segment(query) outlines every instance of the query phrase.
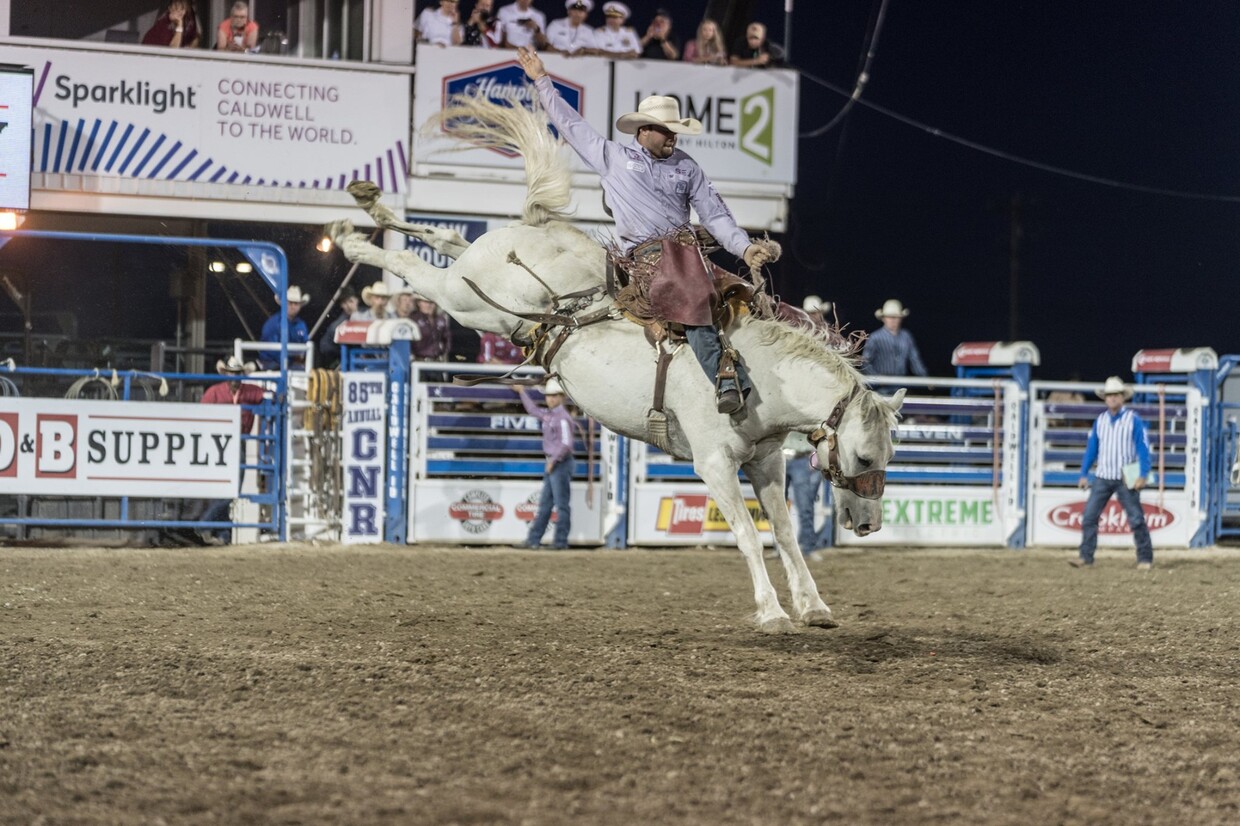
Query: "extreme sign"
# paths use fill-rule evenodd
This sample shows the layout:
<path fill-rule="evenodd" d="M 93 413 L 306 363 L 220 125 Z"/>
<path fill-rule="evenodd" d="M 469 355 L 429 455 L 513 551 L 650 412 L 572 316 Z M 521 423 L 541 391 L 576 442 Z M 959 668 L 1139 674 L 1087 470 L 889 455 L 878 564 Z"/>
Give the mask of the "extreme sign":
<path fill-rule="evenodd" d="M 0 400 L 0 493 L 230 499 L 237 495 L 240 475 L 240 407 L 229 406 L 149 402 L 90 401 L 4 398 Z"/>

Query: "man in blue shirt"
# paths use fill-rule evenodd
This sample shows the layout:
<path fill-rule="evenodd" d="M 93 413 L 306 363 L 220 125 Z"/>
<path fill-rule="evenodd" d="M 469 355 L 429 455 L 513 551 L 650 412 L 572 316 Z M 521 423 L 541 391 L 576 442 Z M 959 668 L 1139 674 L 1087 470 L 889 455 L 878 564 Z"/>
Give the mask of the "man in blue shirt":
<path fill-rule="evenodd" d="M 286 307 L 289 323 L 288 344 L 305 344 L 308 340 L 309 330 L 304 320 L 296 317 L 311 297 L 296 286 L 288 288 Z M 280 343 L 280 313 L 278 312 L 267 319 L 263 326 L 259 341 L 264 342 Z M 265 369 L 275 369 L 279 367 L 278 352 L 266 351 L 261 354 L 259 360 Z M 299 353 L 290 356 L 290 364 L 300 364 L 304 362 L 304 355 Z"/>
<path fill-rule="evenodd" d="M 1080 568 L 1093 566 L 1100 517 L 1107 503 L 1114 494 L 1125 510 L 1136 544 L 1138 570 L 1148 571 L 1152 567 L 1153 551 L 1151 539 L 1140 502 L 1140 490 L 1145 486 L 1151 465 L 1147 429 L 1142 419 L 1123 403 L 1132 396 L 1132 390 L 1126 387 L 1117 375 L 1108 378 L 1098 395 L 1106 401 L 1107 410 L 1098 416 L 1092 427 L 1084 457 L 1078 486 L 1083 489 L 1090 488 L 1089 469 L 1097 462 L 1092 489 L 1084 511 L 1079 557 L 1069 562 L 1074 567 Z"/>
<path fill-rule="evenodd" d="M 928 374 L 912 335 L 906 330 L 901 329 L 903 320 L 909 313 L 897 299 L 888 299 L 874 315 L 883 322 L 883 327 L 870 334 L 864 345 L 862 372 L 868 375 L 899 376 L 915 375 L 925 378 Z"/>

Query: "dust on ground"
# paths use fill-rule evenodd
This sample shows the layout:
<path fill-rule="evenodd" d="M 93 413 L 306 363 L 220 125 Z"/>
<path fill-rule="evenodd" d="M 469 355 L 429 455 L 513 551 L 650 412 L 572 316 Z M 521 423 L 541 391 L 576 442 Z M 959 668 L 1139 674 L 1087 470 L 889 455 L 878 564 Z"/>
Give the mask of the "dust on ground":
<path fill-rule="evenodd" d="M 811 568 L 841 627 L 768 637 L 751 628 L 752 590 L 744 563 L 734 550 L 535 552 L 387 546 L 356 548 L 292 545 L 200 550 L 0 549 L 0 823 L 606 824 L 1029 823 L 1217 824 L 1240 822 L 1240 550 L 1160 552 L 1152 573 L 1136 572 L 1133 552 L 1103 551 L 1094 570 L 1071 570 L 1068 551 L 834 550 Z"/>

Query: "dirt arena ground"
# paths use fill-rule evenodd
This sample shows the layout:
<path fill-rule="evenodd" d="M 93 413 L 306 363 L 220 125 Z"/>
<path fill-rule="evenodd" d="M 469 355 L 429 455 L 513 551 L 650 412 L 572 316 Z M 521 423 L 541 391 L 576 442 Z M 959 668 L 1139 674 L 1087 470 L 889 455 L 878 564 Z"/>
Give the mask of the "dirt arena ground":
<path fill-rule="evenodd" d="M 1071 570 L 1067 552 L 837 550 L 811 568 L 841 627 L 763 637 L 746 624 L 753 600 L 745 567 L 735 550 L 579 552 L 270 546 L 207 550 L 0 549 L 0 822 L 7 824 L 558 824 L 919 824 L 1222 824 L 1240 820 L 1240 550 L 1161 552 L 1153 573 L 1135 572 L 1131 553 L 1103 552 L 1094 571 Z"/>

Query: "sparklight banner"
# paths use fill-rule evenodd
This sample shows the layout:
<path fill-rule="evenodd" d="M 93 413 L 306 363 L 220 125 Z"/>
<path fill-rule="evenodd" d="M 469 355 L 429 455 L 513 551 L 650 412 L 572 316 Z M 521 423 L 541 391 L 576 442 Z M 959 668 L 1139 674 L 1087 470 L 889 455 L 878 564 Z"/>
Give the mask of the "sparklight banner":
<path fill-rule="evenodd" d="M 406 189 L 410 77 L 402 73 L 295 66 L 240 59 L 224 60 L 123 52 L 7 44 L 0 46 L 0 61 L 34 68 L 34 171 L 219 184 L 240 184 L 237 197 L 246 197 L 255 186 L 340 189 L 354 178 L 368 178 L 390 193 Z"/>
<path fill-rule="evenodd" d="M 387 438 L 386 431 L 386 376 L 372 372 L 346 372 L 341 375 L 342 415 L 342 469 L 343 473 L 342 542 L 347 544 L 380 543 L 384 537 L 384 506 Z"/>
<path fill-rule="evenodd" d="M 700 66 L 676 63 L 670 72 L 667 61 L 616 61 L 612 121 L 624 113 L 636 111 L 641 100 L 650 95 L 672 96 L 679 101 L 681 117 L 692 117 L 702 121 L 703 129 L 699 136 L 680 135 L 676 146 L 691 155 L 714 180 L 793 184 L 796 178 L 799 85 L 798 74 L 792 71 Z M 629 137 L 616 132 L 612 139 L 625 140 Z"/>
<path fill-rule="evenodd" d="M 238 495 L 241 458 L 240 407 L 230 405 L 0 398 L 0 493 L 229 499 Z"/>
<path fill-rule="evenodd" d="M 28 210 L 30 201 L 31 133 L 33 74 L 30 70 L 16 69 L 2 69 L 0 73 L 0 209 Z"/>

